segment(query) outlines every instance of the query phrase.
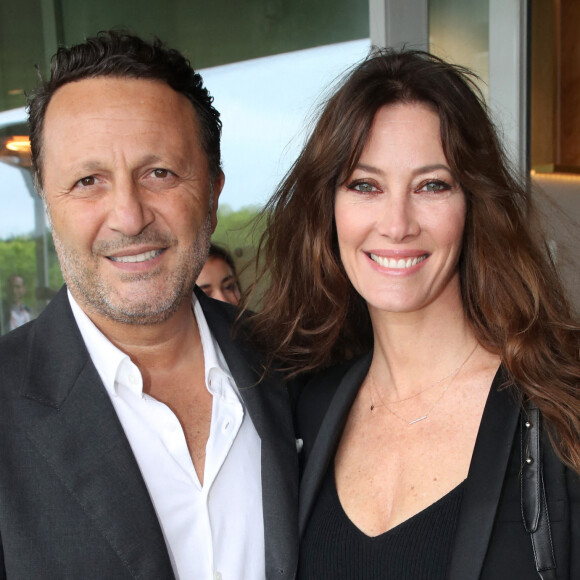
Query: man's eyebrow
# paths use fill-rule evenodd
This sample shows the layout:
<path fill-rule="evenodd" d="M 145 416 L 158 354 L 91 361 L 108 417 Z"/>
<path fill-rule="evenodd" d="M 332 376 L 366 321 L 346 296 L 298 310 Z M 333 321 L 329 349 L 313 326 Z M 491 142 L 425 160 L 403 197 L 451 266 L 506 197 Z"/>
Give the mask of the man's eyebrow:
<path fill-rule="evenodd" d="M 161 156 L 160 156 L 156 154 L 148 154 L 144 156 L 139 160 L 139 165 L 146 165 L 148 164 L 160 162 L 162 160 Z"/>
<path fill-rule="evenodd" d="M 107 167 L 107 163 L 94 159 L 88 159 L 86 160 L 80 160 L 77 164 L 73 164 L 74 168 L 80 171 L 87 172 L 95 172 Z M 138 159 L 137 165 L 140 166 L 158 163 L 162 161 L 162 156 L 155 154 L 148 154 Z"/>
<path fill-rule="evenodd" d="M 87 161 L 82 161 L 77 164 L 73 164 L 72 166 L 76 171 L 86 173 L 91 173 L 99 171 L 103 168 L 103 163 L 95 160 L 85 160 Z"/>

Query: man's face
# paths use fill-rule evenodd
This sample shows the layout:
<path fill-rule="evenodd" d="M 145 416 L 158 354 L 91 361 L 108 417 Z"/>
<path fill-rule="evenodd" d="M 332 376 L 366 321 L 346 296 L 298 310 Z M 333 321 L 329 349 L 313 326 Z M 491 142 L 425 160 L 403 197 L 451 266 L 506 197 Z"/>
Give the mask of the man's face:
<path fill-rule="evenodd" d="M 150 324 L 166 320 L 182 306 L 186 308 L 193 286 L 205 260 L 211 234 L 216 224 L 217 198 L 223 186 L 223 175 L 211 183 L 206 155 L 200 142 L 200 131 L 195 111 L 188 99 L 160 81 L 99 77 L 66 84 L 55 93 L 47 109 L 43 132 L 43 189 L 63 276 L 72 294 L 90 316 L 130 324 Z"/>

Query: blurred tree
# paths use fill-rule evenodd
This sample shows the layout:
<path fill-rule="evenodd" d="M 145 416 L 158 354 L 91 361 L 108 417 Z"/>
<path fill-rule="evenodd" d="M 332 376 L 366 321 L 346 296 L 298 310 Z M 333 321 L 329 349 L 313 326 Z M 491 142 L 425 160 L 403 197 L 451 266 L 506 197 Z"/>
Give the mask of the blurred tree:
<path fill-rule="evenodd" d="M 213 242 L 229 250 L 235 262 L 241 289 L 245 290 L 250 287 L 254 280 L 256 274 L 254 261 L 257 244 L 264 228 L 264 221 L 256 219 L 262 208 L 258 206 L 248 206 L 234 212 L 228 205 L 218 207 L 218 225 L 212 237 Z M 255 310 L 259 309 L 259 302 L 261 291 L 259 290 L 250 301 L 250 307 Z M 263 281 L 262 286 L 267 282 Z"/>
<path fill-rule="evenodd" d="M 216 230 L 212 237 L 212 241 L 227 248 L 233 253 L 238 249 L 251 248 L 255 247 L 262 232 L 262 226 L 255 219 L 261 209 L 259 206 L 246 206 L 234 212 L 228 204 L 218 207 L 218 222 Z"/>
<path fill-rule="evenodd" d="M 2 294 L 2 298 L 6 299 L 6 280 L 13 275 L 18 275 L 23 278 L 25 284 L 28 290 L 26 298 L 29 300 L 34 296 L 33 292 L 36 285 L 36 269 L 35 246 L 34 238 L 30 237 L 16 237 L 9 240 L 0 242 L 0 290 Z"/>
<path fill-rule="evenodd" d="M 37 239 L 31 235 L 26 235 L 0 240 L 0 298 L 5 299 L 5 282 L 10 275 L 17 274 L 22 277 L 27 288 L 27 295 L 25 301 L 29 306 L 34 306 L 36 299 L 36 291 L 38 284 L 36 258 L 36 251 Z M 48 245 L 48 252 L 49 287 L 53 291 L 57 290 L 64 284 L 50 232 L 47 237 Z"/>

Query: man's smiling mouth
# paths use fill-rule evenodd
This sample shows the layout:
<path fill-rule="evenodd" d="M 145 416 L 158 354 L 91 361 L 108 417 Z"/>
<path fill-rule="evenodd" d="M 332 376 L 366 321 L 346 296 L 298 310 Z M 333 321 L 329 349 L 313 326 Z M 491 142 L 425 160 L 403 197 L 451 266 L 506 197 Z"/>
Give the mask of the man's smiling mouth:
<path fill-rule="evenodd" d="M 140 254 L 123 256 L 109 256 L 109 259 L 115 262 L 126 263 L 135 263 L 148 261 L 153 259 L 160 255 L 165 249 L 158 249 L 145 252 Z"/>

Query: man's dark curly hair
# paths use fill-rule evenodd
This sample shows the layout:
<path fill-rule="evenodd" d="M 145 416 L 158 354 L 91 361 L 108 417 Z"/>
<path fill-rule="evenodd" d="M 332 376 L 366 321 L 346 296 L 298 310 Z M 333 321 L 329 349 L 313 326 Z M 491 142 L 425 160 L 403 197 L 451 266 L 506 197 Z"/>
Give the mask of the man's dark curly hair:
<path fill-rule="evenodd" d="M 217 177 L 221 170 L 220 138 L 222 126 L 219 113 L 212 105 L 213 98 L 203 85 L 202 77 L 194 71 L 189 61 L 178 51 L 167 47 L 157 38 L 151 43 L 124 31 L 103 31 L 81 43 L 70 48 L 61 47 L 51 60 L 51 71 L 49 80 L 41 79 L 38 86 L 28 97 L 28 110 L 33 174 L 37 190 L 42 193 L 43 131 L 44 119 L 49 102 L 59 88 L 68 83 L 90 78 L 109 77 L 158 80 L 167 83 L 171 88 L 187 97 L 195 109 L 200 123 L 202 144 L 208 157 L 209 169 L 213 178 Z"/>

